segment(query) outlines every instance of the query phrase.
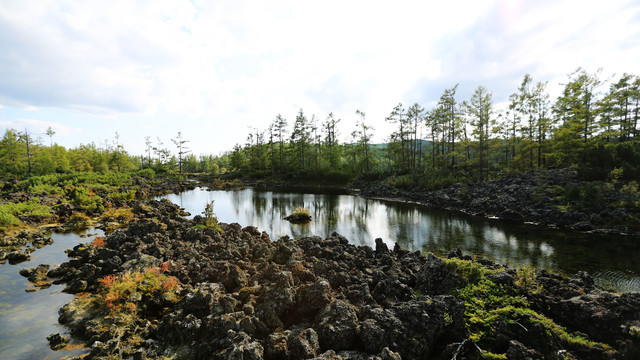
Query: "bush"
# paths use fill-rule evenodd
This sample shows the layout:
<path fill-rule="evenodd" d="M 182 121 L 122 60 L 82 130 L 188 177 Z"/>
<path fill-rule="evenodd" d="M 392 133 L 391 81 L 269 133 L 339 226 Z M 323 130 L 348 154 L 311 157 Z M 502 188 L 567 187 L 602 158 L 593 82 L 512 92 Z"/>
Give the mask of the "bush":
<path fill-rule="evenodd" d="M 155 298 L 162 301 L 177 302 L 179 298 L 175 292 L 180 281 L 175 277 L 164 274 L 168 269 L 168 263 L 161 263 L 160 267 L 147 268 L 142 271 L 126 272 L 120 275 L 108 275 L 101 279 L 99 293 L 85 300 L 94 304 L 100 310 L 108 314 L 117 322 L 127 322 L 139 317 L 140 312 L 146 311 L 144 299 Z"/>
<path fill-rule="evenodd" d="M 122 200 L 128 202 L 130 202 L 135 198 L 136 192 L 135 190 L 127 190 L 129 191 L 121 192 L 113 192 L 108 194 L 106 198 L 117 200 Z"/>
<path fill-rule="evenodd" d="M 81 227 L 88 226 L 90 222 L 91 219 L 85 214 L 80 212 L 74 212 L 71 216 L 69 220 L 69 223 L 73 226 L 77 227 Z"/>
<path fill-rule="evenodd" d="M 38 221 L 52 217 L 51 207 L 42 204 L 37 200 L 31 200 L 27 202 L 13 203 L 7 203 L 0 206 L 0 227 L 9 227 L 18 225 L 22 222 L 17 217 L 27 217 L 29 220 Z"/>
<path fill-rule="evenodd" d="M 154 170 L 149 168 L 138 171 L 137 174 L 139 176 L 148 179 L 153 179 L 155 176 L 156 175 Z"/>
<path fill-rule="evenodd" d="M 17 226 L 21 223 L 20 220 L 8 211 L 0 207 L 0 228 L 7 228 Z"/>
<path fill-rule="evenodd" d="M 70 199 L 72 203 L 81 207 L 84 211 L 92 213 L 101 213 L 104 209 L 101 198 L 97 196 L 91 191 L 83 187 L 69 186 L 66 189 L 67 195 Z"/>
<path fill-rule="evenodd" d="M 128 223 L 133 219 L 134 215 L 131 209 L 127 208 L 120 208 L 118 209 L 111 209 L 107 210 L 102 214 L 101 219 L 104 221 L 116 221 L 124 224 Z"/>

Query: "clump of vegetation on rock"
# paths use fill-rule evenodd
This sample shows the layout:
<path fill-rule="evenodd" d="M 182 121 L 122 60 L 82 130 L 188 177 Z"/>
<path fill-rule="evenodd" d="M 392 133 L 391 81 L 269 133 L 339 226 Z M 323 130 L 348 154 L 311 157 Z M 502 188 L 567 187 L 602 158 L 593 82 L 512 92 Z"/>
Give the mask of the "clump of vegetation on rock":
<path fill-rule="evenodd" d="M 220 226 L 219 226 L 217 218 L 213 210 L 214 204 L 214 200 L 207 203 L 203 212 L 204 218 L 204 222 L 203 226 L 206 228 L 210 228 L 221 234 L 224 232 Z"/>
<path fill-rule="evenodd" d="M 580 336 L 569 334 L 566 329 L 556 323 L 551 319 L 533 310 L 525 296 L 529 292 L 538 292 L 540 287 L 535 280 L 535 272 L 533 268 L 525 267 L 517 271 L 516 280 L 506 273 L 504 269 L 488 269 L 478 262 L 454 258 L 444 260 L 447 267 L 466 282 L 465 286 L 456 291 L 456 296 L 465 302 L 466 307 L 465 314 L 470 339 L 482 349 L 499 349 L 503 348 L 494 334 L 505 331 L 505 326 L 511 332 L 517 333 L 522 331 L 548 338 L 546 343 L 552 343 L 558 341 L 565 347 L 575 350 L 581 350 L 596 348 L 603 351 L 610 350 L 608 345 L 592 341 Z M 480 356 L 485 359 L 507 359 L 508 347 L 504 347 L 504 353 L 495 353 L 484 351 Z M 544 347 L 537 349 L 544 351 Z"/>
<path fill-rule="evenodd" d="M 125 324 L 131 322 L 141 315 L 150 316 L 156 315 L 148 305 L 157 303 L 174 303 L 180 300 L 176 292 L 179 282 L 178 278 L 165 274 L 170 263 L 166 262 L 157 267 L 151 267 L 143 270 L 127 271 L 119 275 L 114 274 L 103 277 L 100 281 L 99 291 L 95 295 L 80 297 L 80 301 L 90 306 L 99 313 L 106 314 L 105 320 L 110 323 Z M 154 310 L 162 310 L 162 307 Z"/>
<path fill-rule="evenodd" d="M 21 219 L 29 221 L 38 221 L 52 217 L 51 211 L 51 207 L 41 204 L 39 200 L 34 199 L 26 202 L 12 203 L 5 203 L 0 206 L 0 228 L 5 229 L 18 226 L 22 224 Z"/>
<path fill-rule="evenodd" d="M 301 207 L 297 207 L 294 212 L 290 215 L 284 218 L 284 219 L 289 221 L 292 223 L 305 223 L 311 221 L 311 216 L 309 210 L 305 208 Z"/>

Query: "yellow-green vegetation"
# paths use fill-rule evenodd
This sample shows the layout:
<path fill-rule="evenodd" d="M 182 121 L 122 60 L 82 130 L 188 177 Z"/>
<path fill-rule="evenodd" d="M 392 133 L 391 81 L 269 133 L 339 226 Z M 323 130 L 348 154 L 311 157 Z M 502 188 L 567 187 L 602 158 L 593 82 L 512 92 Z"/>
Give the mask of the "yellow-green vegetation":
<path fill-rule="evenodd" d="M 243 183 L 238 179 L 228 180 L 224 180 L 217 178 L 210 183 L 210 188 L 226 190 L 227 189 L 240 189 L 245 187 Z"/>
<path fill-rule="evenodd" d="M 81 207 L 82 210 L 88 213 L 100 213 L 104 211 L 104 208 L 101 197 L 96 195 L 93 191 L 83 187 L 78 187 L 70 185 L 65 187 L 66 195 L 70 197 L 70 202 Z"/>
<path fill-rule="evenodd" d="M 18 226 L 22 224 L 22 221 L 18 218 L 21 217 L 34 221 L 39 221 L 51 217 L 51 207 L 44 205 L 42 205 L 38 199 L 33 199 L 26 202 L 14 203 L 7 203 L 0 205 L 0 229 L 5 229 Z"/>
<path fill-rule="evenodd" d="M 81 212 L 75 212 L 70 216 L 69 223 L 70 225 L 74 227 L 79 227 L 79 228 L 88 226 L 90 224 L 91 220 L 87 215 Z"/>
<path fill-rule="evenodd" d="M 309 209 L 301 207 L 297 207 L 293 213 L 292 216 L 301 216 L 310 217 L 310 213 Z"/>
<path fill-rule="evenodd" d="M 125 224 L 130 222 L 134 218 L 134 214 L 130 208 L 119 208 L 115 209 L 107 209 L 101 216 L 101 220 L 106 221 L 112 222 L 114 221 Z"/>
<path fill-rule="evenodd" d="M 101 279 L 98 293 L 93 295 L 78 299 L 84 305 L 89 305 L 96 311 L 105 314 L 107 322 L 118 324 L 127 324 L 134 320 L 147 310 L 142 299 L 159 298 L 164 302 L 176 303 L 179 299 L 176 291 L 179 282 L 177 278 L 164 273 L 168 268 L 168 262 L 157 267 L 147 268 L 142 271 L 128 271 L 120 275 L 110 275 Z M 144 314 L 148 316 L 158 314 Z"/>
<path fill-rule="evenodd" d="M 465 314 L 470 339 L 482 348 L 484 344 L 492 342 L 495 337 L 495 325 L 502 321 L 519 324 L 521 326 L 536 324 L 542 325 L 550 336 L 561 340 L 567 344 L 582 345 L 604 349 L 610 349 L 608 345 L 591 341 L 587 339 L 569 334 L 565 329 L 547 317 L 532 310 L 527 300 L 522 296 L 525 291 L 539 291 L 540 287 L 535 281 L 535 271 L 529 267 L 524 267 L 518 271 L 517 287 L 511 287 L 497 284 L 490 280 L 487 275 L 498 273 L 505 270 L 491 270 L 476 262 L 453 258 L 444 260 L 446 266 L 467 282 L 463 288 L 457 291 L 456 296 L 465 302 L 466 307 Z M 496 354 L 485 352 L 481 355 L 485 359 L 505 359 L 507 354 Z"/>
<path fill-rule="evenodd" d="M 128 202 L 132 201 L 135 197 L 136 193 L 136 190 L 132 189 L 127 191 L 121 192 L 113 192 L 108 194 L 106 198 L 117 200 L 122 200 Z"/>
<path fill-rule="evenodd" d="M 522 266 L 516 271 L 517 277 L 515 283 L 515 285 L 521 288 L 530 293 L 538 293 L 542 289 L 541 285 L 537 283 L 536 279 L 536 275 L 535 268 L 531 266 Z"/>
<path fill-rule="evenodd" d="M 213 210 L 214 204 L 214 200 L 211 200 L 211 201 L 207 203 L 203 212 L 205 223 L 204 225 L 208 228 L 214 229 L 214 230 L 220 234 L 224 232 L 219 225 L 218 222 L 217 218 Z"/>

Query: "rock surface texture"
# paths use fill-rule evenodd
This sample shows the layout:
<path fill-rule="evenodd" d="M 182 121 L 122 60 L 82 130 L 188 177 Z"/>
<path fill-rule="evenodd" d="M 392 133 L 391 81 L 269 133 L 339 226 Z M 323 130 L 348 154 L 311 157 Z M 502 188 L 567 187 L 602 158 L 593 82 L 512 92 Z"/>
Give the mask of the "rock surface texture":
<path fill-rule="evenodd" d="M 223 233 L 197 225 L 198 219 L 188 220 L 181 216 L 179 208 L 166 201 L 148 201 L 149 217 L 135 223 L 126 230 L 118 230 L 106 238 L 104 247 L 79 245 L 69 252 L 70 261 L 48 272 L 67 285 L 67 291 L 80 294 L 60 311 L 60 322 L 67 325 L 74 335 L 86 338 L 92 350 L 89 358 L 155 358 L 169 355 L 186 359 L 473 359 L 482 357 L 481 350 L 506 354 L 513 359 L 560 358 L 561 354 L 596 359 L 637 358 L 639 339 L 634 331 L 640 324 L 640 295 L 610 293 L 595 287 L 586 274 L 569 279 L 541 272 L 538 277 L 545 290 L 535 293 L 521 292 L 536 310 L 556 320 L 572 332 L 579 332 L 592 339 L 610 344 L 610 348 L 569 346 L 561 339 L 551 339 L 523 319 L 517 324 L 507 322 L 493 329 L 496 341 L 486 343 L 490 348 L 480 349 L 469 337 L 465 302 L 455 295 L 465 280 L 450 271 L 441 258 L 394 247 L 392 251 L 382 240 L 376 241 L 376 249 L 352 245 L 343 237 L 335 233 L 326 238 L 308 237 L 297 240 L 284 237 L 274 241 L 254 227 L 243 227 L 237 224 L 220 224 Z M 141 309 L 136 318 L 126 324 L 114 322 L 105 327 L 106 312 L 98 307 L 82 305 L 87 293 L 99 293 L 106 277 L 166 264 L 166 272 L 180 280 L 175 301 L 168 301 L 166 296 L 145 296 L 135 300 Z M 515 271 L 502 268 L 503 272 L 492 275 L 496 283 L 513 287 Z M 487 263 L 489 267 L 500 269 L 499 265 Z"/>

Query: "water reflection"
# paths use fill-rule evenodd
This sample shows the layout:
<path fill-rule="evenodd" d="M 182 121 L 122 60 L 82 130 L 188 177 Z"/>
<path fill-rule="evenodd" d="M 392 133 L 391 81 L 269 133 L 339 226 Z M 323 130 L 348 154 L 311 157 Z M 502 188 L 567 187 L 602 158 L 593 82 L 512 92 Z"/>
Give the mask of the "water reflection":
<path fill-rule="evenodd" d="M 20 275 L 19 271 L 24 268 L 33 267 L 42 264 L 56 265 L 68 260 L 64 251 L 81 242 L 87 242 L 91 239 L 82 239 L 78 233 L 53 233 L 54 243 L 46 246 L 34 252 L 30 261 L 25 262 L 15 265 L 4 264 L 0 265 L 0 322 L 0 359 L 63 359 L 87 353 L 87 349 L 78 349 L 70 351 L 54 351 L 50 349 L 46 338 L 49 334 L 59 332 L 69 337 L 68 330 L 58 323 L 58 309 L 71 300 L 74 295 L 62 293 L 63 285 L 53 285 L 48 288 L 32 292 L 25 291 L 29 286 L 28 280 Z M 96 233 L 103 234 L 100 230 L 91 229 L 89 233 Z"/>
<path fill-rule="evenodd" d="M 202 212 L 207 201 L 215 200 L 214 210 L 221 222 L 237 222 L 244 226 L 253 225 L 270 234 L 273 240 L 286 234 L 295 238 L 312 235 L 326 236 L 335 231 L 346 237 L 352 244 L 373 246 L 375 238 L 380 237 L 391 247 L 397 242 L 405 249 L 445 253 L 458 246 L 468 253 L 475 254 L 509 265 L 532 265 L 570 274 L 580 270 L 585 270 L 593 273 L 605 270 L 629 271 L 640 274 L 640 245 L 632 239 L 623 237 L 606 237 L 562 232 L 521 224 L 513 224 L 430 209 L 412 205 L 371 200 L 349 195 L 325 194 L 307 194 L 287 192 L 260 191 L 252 189 L 236 191 L 207 191 L 203 189 L 197 189 L 180 194 L 164 196 L 194 215 Z M 304 225 L 295 225 L 281 219 L 294 211 L 296 207 L 307 207 L 314 220 Z"/>

